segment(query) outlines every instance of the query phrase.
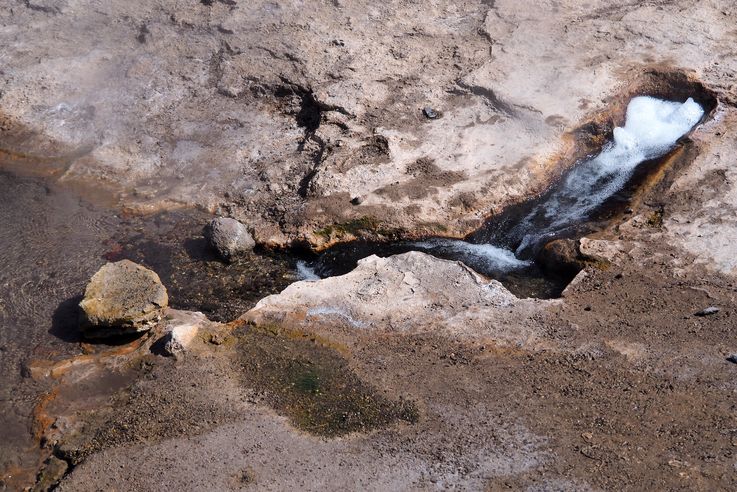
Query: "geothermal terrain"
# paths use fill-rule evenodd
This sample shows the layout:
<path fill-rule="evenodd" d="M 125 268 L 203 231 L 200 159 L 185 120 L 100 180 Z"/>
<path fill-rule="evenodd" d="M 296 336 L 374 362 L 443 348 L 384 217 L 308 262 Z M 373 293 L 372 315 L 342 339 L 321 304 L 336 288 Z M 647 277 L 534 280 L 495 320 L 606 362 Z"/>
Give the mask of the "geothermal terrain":
<path fill-rule="evenodd" d="M 0 16 L 0 490 L 710 490 L 737 490 L 737 5 L 731 0 L 574 1 L 570 0 L 4 0 Z M 125 294 L 133 271 L 157 290 L 157 300 L 140 332 L 98 337 L 88 308 Z M 214 217 L 236 219 L 256 244 L 226 262 L 202 228 Z M 127 273 L 86 287 L 102 266 Z"/>

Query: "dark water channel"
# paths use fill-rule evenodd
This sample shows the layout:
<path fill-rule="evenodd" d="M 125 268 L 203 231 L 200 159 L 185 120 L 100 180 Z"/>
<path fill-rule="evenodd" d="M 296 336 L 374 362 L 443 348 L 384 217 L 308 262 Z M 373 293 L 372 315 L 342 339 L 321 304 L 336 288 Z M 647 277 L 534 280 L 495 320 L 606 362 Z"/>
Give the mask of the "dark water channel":
<path fill-rule="evenodd" d="M 307 271 L 321 278 L 345 274 L 354 269 L 359 260 L 371 255 L 386 257 L 410 251 L 421 251 L 440 258 L 463 262 L 478 272 L 502 282 L 506 288 L 519 297 L 558 298 L 577 272 L 546 266 L 538 259 L 545 244 L 556 239 L 577 239 L 601 230 L 608 226 L 613 218 L 628 213 L 632 197 L 649 177 L 658 172 L 681 147 L 681 143 L 677 148 L 660 158 L 648 160 L 640 164 L 623 186 L 583 217 L 547 234 L 520 250 L 524 236 L 519 223 L 532 216 L 531 228 L 544 228 L 547 222 L 544 217 L 535 216 L 535 211 L 550 200 L 576 166 L 562 177 L 543 195 L 509 207 L 500 214 L 490 219 L 479 229 L 461 241 L 438 237 L 431 237 L 421 241 L 380 242 L 376 241 L 356 241 L 332 247 L 319 255 L 303 255 L 303 261 Z"/>

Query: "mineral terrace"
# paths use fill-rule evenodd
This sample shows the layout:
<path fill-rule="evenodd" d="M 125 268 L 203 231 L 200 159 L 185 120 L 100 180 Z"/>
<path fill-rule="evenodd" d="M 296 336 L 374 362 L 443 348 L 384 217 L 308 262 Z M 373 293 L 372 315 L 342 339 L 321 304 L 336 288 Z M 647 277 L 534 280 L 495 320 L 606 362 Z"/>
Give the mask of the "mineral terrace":
<path fill-rule="evenodd" d="M 3 244 L 30 244 L 0 253 L 0 349 L 3 376 L 0 490 L 433 490 L 737 490 L 737 64 L 737 4 L 732 0 L 658 0 L 615 2 L 595 0 L 5 0 L 0 19 L 0 169 L 37 185 L 38 193 L 19 211 L 6 189 L 2 192 Z M 682 101 L 692 96 L 708 113 L 675 154 L 633 194 L 626 210 L 574 245 L 584 268 L 558 299 L 522 299 L 462 263 L 415 252 L 384 258 L 369 256 L 347 275 L 299 282 L 291 255 L 357 239 L 463 238 L 509 207 L 541 194 L 580 159 L 599 151 L 623 122 L 627 103 L 637 94 Z M 142 336 L 95 344 L 57 328 L 61 314 L 74 312 L 90 276 L 108 261 L 125 260 L 133 243 L 149 248 L 133 259 L 156 272 L 169 293 L 169 308 L 156 302 L 158 324 Z M 216 215 L 238 219 L 257 243 L 230 265 L 202 252 L 201 228 Z M 166 220 L 172 213 L 202 218 L 195 230 Z M 236 303 L 239 289 L 262 293 Z M 41 280 L 61 286 L 42 295 Z M 104 217 L 86 229 L 82 217 Z M 61 225 L 52 218 L 71 209 Z M 199 268 L 184 276 L 181 264 Z M 147 227 L 123 227 L 136 219 Z"/>

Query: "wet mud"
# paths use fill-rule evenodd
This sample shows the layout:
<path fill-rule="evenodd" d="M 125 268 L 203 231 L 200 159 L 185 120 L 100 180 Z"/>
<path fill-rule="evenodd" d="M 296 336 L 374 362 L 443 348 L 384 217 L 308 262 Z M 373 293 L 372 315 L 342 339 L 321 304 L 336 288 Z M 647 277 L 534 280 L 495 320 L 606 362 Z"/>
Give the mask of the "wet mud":
<path fill-rule="evenodd" d="M 237 351 L 237 359 L 242 371 L 244 384 L 263 394 L 266 401 L 281 414 L 288 416 L 295 426 L 305 431 L 322 436 L 333 437 L 355 432 L 366 432 L 399 421 L 414 423 L 419 419 L 419 411 L 412 401 L 400 399 L 394 400 L 387 398 L 378 390 L 365 383 L 349 368 L 348 361 L 333 345 L 312 335 L 292 331 L 276 326 L 248 326 L 240 329 Z"/>

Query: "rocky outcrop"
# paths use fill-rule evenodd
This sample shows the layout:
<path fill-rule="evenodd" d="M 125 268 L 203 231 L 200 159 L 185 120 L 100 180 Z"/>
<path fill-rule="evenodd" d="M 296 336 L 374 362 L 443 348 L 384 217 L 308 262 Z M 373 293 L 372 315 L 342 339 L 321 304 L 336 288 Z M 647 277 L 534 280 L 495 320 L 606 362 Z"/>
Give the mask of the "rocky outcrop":
<path fill-rule="evenodd" d="M 221 217 L 211 220 L 205 227 L 203 233 L 210 246 L 226 261 L 232 261 L 236 258 L 251 251 L 255 247 L 255 242 L 245 225 L 234 219 Z"/>
<path fill-rule="evenodd" d="M 84 298 L 80 303 L 81 312 L 80 326 L 85 336 L 91 338 L 102 338 L 147 331 L 161 319 L 164 311 L 168 304 L 168 297 L 166 289 L 155 272 L 128 260 L 123 260 L 118 262 L 106 264 L 93 276 L 86 288 Z"/>
<path fill-rule="evenodd" d="M 487 338 L 501 344 L 534 344 L 538 327 L 532 317 L 544 307 L 556 302 L 516 298 L 499 281 L 486 279 L 460 262 L 444 260 L 419 252 L 411 252 L 386 258 L 371 256 L 360 261 L 356 269 L 346 275 L 309 282 L 303 281 L 291 285 L 281 293 L 262 300 L 243 317 L 255 323 L 278 323 L 320 330 L 332 325 L 361 333 L 369 331 L 409 333 L 436 332 L 460 338 Z"/>
<path fill-rule="evenodd" d="M 604 138 L 609 120 L 623 116 L 612 108 L 634 92 L 651 92 L 654 84 L 637 84 L 643 74 L 653 70 L 682 70 L 716 90 L 723 101 L 735 101 L 732 27 L 737 19 L 733 1 L 634 3 L 613 6 L 604 0 L 521 8 L 517 0 L 440 0 L 419 17 L 414 3 L 397 1 L 375 4 L 369 15 L 361 2 L 317 2 L 309 13 L 296 4 L 274 7 L 270 0 L 252 0 L 246 10 L 228 2 L 190 2 L 107 1 L 95 9 L 84 8 L 84 2 L 59 2 L 61 15 L 22 7 L 0 11 L 0 38 L 8 58 L 1 80 L 8 147 L 30 155 L 70 155 L 69 159 L 35 159 L 24 168 L 62 163 L 64 180 L 112 183 L 127 205 L 142 209 L 185 203 L 247 216 L 259 242 L 278 244 L 301 238 L 322 245 L 330 239 L 316 231 L 365 217 L 408 233 L 462 236 L 477 226 L 482 218 L 543 189 L 557 173 L 556 164 L 572 155 L 575 134 L 590 132 L 591 141 Z M 416 162 L 432 160 L 436 169 L 429 173 L 418 172 Z M 429 119 L 422 110 L 429 107 L 443 118 Z M 717 235 L 718 220 L 709 220 L 707 226 Z M 704 163 L 725 167 L 711 155 Z"/>

